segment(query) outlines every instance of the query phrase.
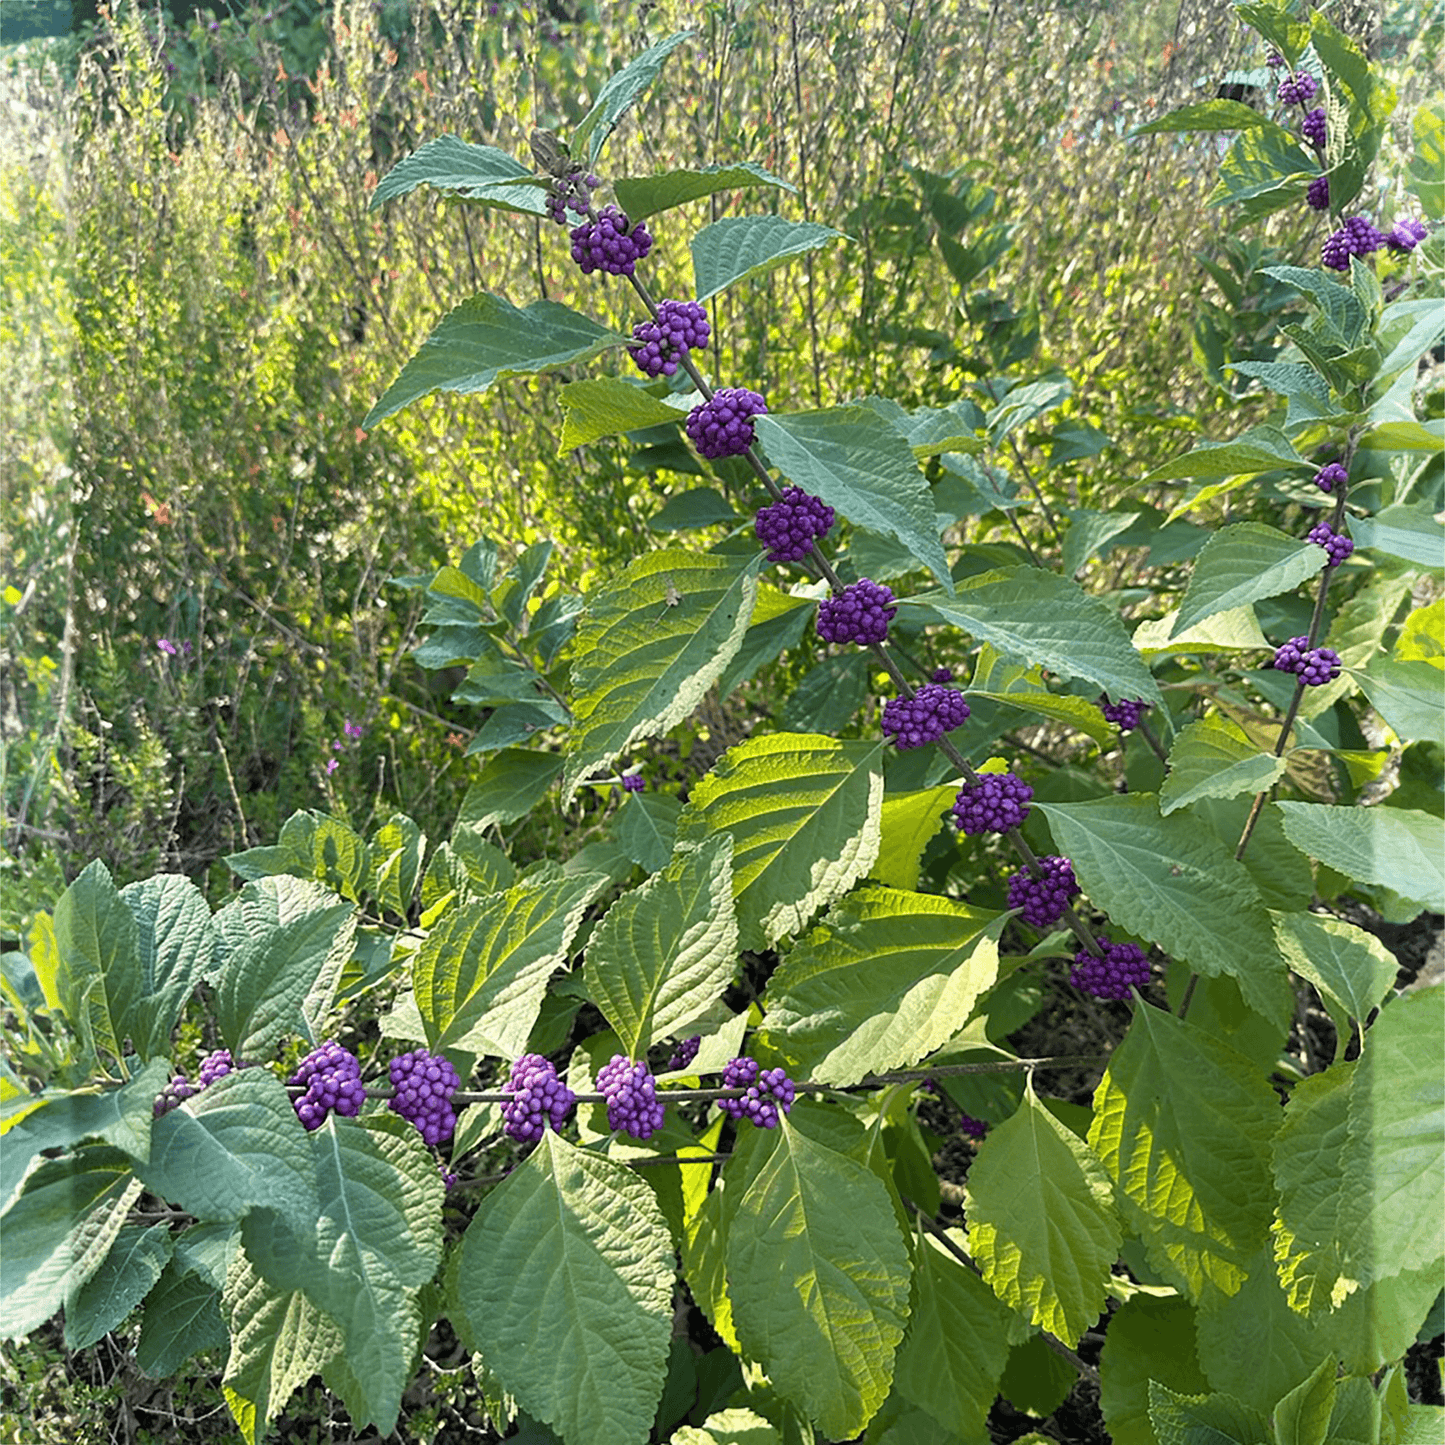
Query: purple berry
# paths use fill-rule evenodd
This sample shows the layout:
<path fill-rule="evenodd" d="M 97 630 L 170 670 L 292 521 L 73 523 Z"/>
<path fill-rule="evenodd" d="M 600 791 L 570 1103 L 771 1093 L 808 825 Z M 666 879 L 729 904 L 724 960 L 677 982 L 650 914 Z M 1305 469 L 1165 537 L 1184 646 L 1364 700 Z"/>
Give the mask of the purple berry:
<path fill-rule="evenodd" d="M 153 1115 L 158 1118 L 176 1108 L 185 1100 L 195 1095 L 199 1090 L 198 1086 L 190 1084 L 185 1074 L 181 1073 L 172 1077 L 153 1103 Z"/>
<path fill-rule="evenodd" d="M 1033 795 L 1032 788 L 1010 772 L 980 774 L 977 784 L 967 784 L 958 794 L 952 809 L 956 825 L 965 834 L 972 836 L 990 832 L 1003 833 L 1021 825 L 1032 811 L 1026 806 Z"/>
<path fill-rule="evenodd" d="M 1121 733 L 1127 733 L 1138 726 L 1143 712 L 1151 706 L 1139 699 L 1122 700 L 1117 703 L 1109 703 L 1106 698 L 1101 698 L 1098 705 L 1105 719 L 1119 728 Z"/>
<path fill-rule="evenodd" d="M 751 417 L 768 412 L 763 396 L 747 388 L 724 388 L 716 391 L 710 399 L 693 408 L 686 420 L 686 431 L 700 455 L 708 459 L 718 459 L 743 454 L 753 443 L 755 432 Z"/>
<path fill-rule="evenodd" d="M 976 1140 L 980 1140 L 986 1136 L 989 1128 L 988 1124 L 965 1113 L 959 1121 L 959 1131 L 969 1138 Z"/>
<path fill-rule="evenodd" d="M 1348 473 L 1345 467 L 1336 461 L 1325 466 L 1318 471 L 1312 481 L 1322 492 L 1331 493 L 1338 487 L 1346 485 L 1348 481 Z"/>
<path fill-rule="evenodd" d="M 366 1095 L 360 1080 L 360 1065 L 355 1056 L 334 1041 L 326 1041 L 306 1056 L 288 1081 L 292 1085 L 305 1085 L 305 1092 L 292 1101 L 295 1112 L 308 1132 L 321 1127 L 330 1111 L 350 1118 L 357 1115 Z"/>
<path fill-rule="evenodd" d="M 700 303 L 665 300 L 658 305 L 656 318 L 639 324 L 633 328 L 633 338 L 640 344 L 627 348 L 633 360 L 645 374 L 651 377 L 675 375 L 683 357 L 692 350 L 705 348 L 711 334 L 705 309 Z"/>
<path fill-rule="evenodd" d="M 438 1170 L 443 1180 L 445 1189 L 448 1193 L 456 1186 L 459 1177 L 457 1173 L 448 1170 L 443 1162 L 438 1161 Z"/>
<path fill-rule="evenodd" d="M 1306 113 L 1301 124 L 1302 135 L 1316 148 L 1321 150 L 1325 147 L 1327 135 L 1327 123 L 1324 109 L 1317 107 Z"/>
<path fill-rule="evenodd" d="M 1270 51 L 1266 58 L 1266 64 L 1271 68 L 1278 68 L 1285 65 L 1284 57 L 1275 51 Z"/>
<path fill-rule="evenodd" d="M 936 684 L 946 684 L 952 682 L 954 676 L 952 670 L 946 666 L 941 666 L 933 670 L 931 677 L 931 681 Z"/>
<path fill-rule="evenodd" d="M 513 1063 L 504 1091 L 514 1096 L 503 1108 L 504 1129 L 508 1136 L 521 1143 L 533 1143 L 541 1140 L 548 1121 L 556 1133 L 560 1131 L 575 1102 L 575 1094 L 558 1076 L 555 1066 L 543 1056 L 529 1052 Z"/>
<path fill-rule="evenodd" d="M 644 1140 L 661 1128 L 664 1120 L 664 1105 L 656 1099 L 655 1082 L 645 1063 L 632 1063 L 625 1055 L 615 1055 L 598 1073 L 596 1081 L 598 1090 L 606 1097 L 609 1127 Z"/>
<path fill-rule="evenodd" d="M 451 1138 L 457 1121 L 451 1098 L 461 1083 L 456 1069 L 445 1057 L 432 1055 L 424 1048 L 419 1048 L 390 1060 L 389 1076 L 395 1092 L 389 1102 L 389 1109 L 415 1125 L 428 1145 L 435 1146 Z"/>
<path fill-rule="evenodd" d="M 971 713 L 962 693 L 941 684 L 929 683 L 919 688 L 911 698 L 902 697 L 889 700 L 883 710 L 882 731 L 893 738 L 900 751 L 912 749 L 936 741 L 963 724 Z"/>
<path fill-rule="evenodd" d="M 755 520 L 755 531 L 760 543 L 768 549 L 768 560 L 779 563 L 795 562 L 808 555 L 815 539 L 825 536 L 834 523 L 835 510 L 799 486 L 788 486 L 778 502 L 760 509 Z"/>
<path fill-rule="evenodd" d="M 1149 981 L 1151 969 L 1147 956 L 1138 946 L 1128 943 L 1111 943 L 1107 936 L 1100 934 L 1097 941 L 1103 951 L 1101 957 L 1081 949 L 1076 955 L 1069 981 L 1076 987 L 1099 998 L 1122 1000 L 1129 998 L 1131 988 L 1144 986 Z"/>
<path fill-rule="evenodd" d="M 633 275 L 636 261 L 649 254 L 653 239 L 643 222 L 632 228 L 626 215 L 615 206 L 607 206 L 599 213 L 595 221 L 587 221 L 571 231 L 571 250 L 573 258 L 585 275 L 597 270 L 616 275 Z"/>
<path fill-rule="evenodd" d="M 1278 647 L 1270 665 L 1275 669 L 1296 674 L 1304 686 L 1319 686 L 1334 680 L 1340 674 L 1341 662 L 1335 650 L 1325 647 L 1307 648 L 1308 637 L 1301 635 Z"/>
<path fill-rule="evenodd" d="M 1311 528 L 1307 535 L 1307 540 L 1324 548 L 1328 555 L 1328 567 L 1338 567 L 1353 553 L 1354 543 L 1350 538 L 1334 532 L 1329 524 L 1322 522 Z"/>
<path fill-rule="evenodd" d="M 1330 205 L 1329 176 L 1321 174 L 1310 183 L 1306 193 L 1307 204 L 1314 210 L 1323 212 L 1328 210 Z"/>
<path fill-rule="evenodd" d="M 1008 888 L 1008 905 L 1010 909 L 1018 909 L 1026 922 L 1041 930 L 1051 928 L 1062 919 L 1069 903 L 1080 891 L 1069 859 L 1058 856 L 1046 856 L 1038 859 L 1042 875 L 1036 877 L 1027 866 L 1010 876 Z"/>
<path fill-rule="evenodd" d="M 621 785 L 626 792 L 633 793 L 639 793 L 646 790 L 645 779 L 638 773 L 628 773 L 621 776 Z"/>
<path fill-rule="evenodd" d="M 674 1050 L 668 1061 L 666 1068 L 669 1072 L 682 1070 L 688 1067 L 696 1057 L 701 1043 L 701 1035 L 693 1035 L 680 1042 Z"/>
<path fill-rule="evenodd" d="M 897 613 L 893 593 L 887 586 L 862 578 L 820 603 L 816 625 L 819 635 L 831 643 L 855 643 L 866 645 L 884 642 L 888 633 L 888 621 Z"/>
<path fill-rule="evenodd" d="M 1418 243 L 1424 240 L 1429 234 L 1429 227 L 1420 220 L 1411 219 L 1397 222 L 1385 239 L 1387 245 L 1393 252 L 1404 253 L 1412 251 Z"/>
<path fill-rule="evenodd" d="M 1281 82 L 1278 88 L 1277 97 L 1280 103 L 1285 105 L 1304 104 L 1311 100 L 1318 91 L 1318 84 L 1313 75 L 1303 71 L 1297 71 Z"/>
<path fill-rule="evenodd" d="M 738 1057 L 730 1061 L 723 1071 L 722 1087 L 746 1089 L 745 1094 L 738 1098 L 725 1098 L 717 1100 L 720 1110 L 735 1120 L 748 1119 L 757 1127 L 768 1129 L 778 1127 L 780 1114 L 789 1112 L 795 1097 L 794 1085 L 782 1068 L 760 1071 L 758 1061 L 747 1057 Z"/>
<path fill-rule="evenodd" d="M 1381 248 L 1385 242 L 1384 236 L 1363 216 L 1356 216 L 1346 221 L 1344 226 L 1332 233 L 1323 244 L 1320 263 L 1328 268 L 1344 272 L 1349 270 L 1351 257 L 1366 255 Z"/>
<path fill-rule="evenodd" d="M 225 1076 L 236 1070 L 249 1067 L 244 1061 L 238 1063 L 234 1061 L 229 1050 L 222 1049 L 213 1052 L 203 1059 L 198 1069 L 198 1088 L 205 1088 L 217 1079 Z"/>

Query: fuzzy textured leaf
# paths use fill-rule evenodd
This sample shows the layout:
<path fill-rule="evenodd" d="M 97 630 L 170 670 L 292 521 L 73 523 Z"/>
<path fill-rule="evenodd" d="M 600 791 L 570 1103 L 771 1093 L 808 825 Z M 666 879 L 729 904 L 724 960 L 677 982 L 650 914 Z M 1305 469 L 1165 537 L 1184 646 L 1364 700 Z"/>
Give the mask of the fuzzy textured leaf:
<path fill-rule="evenodd" d="M 620 206 L 633 223 L 658 213 L 719 192 L 760 186 L 780 189 L 796 194 L 795 186 L 751 161 L 725 165 L 713 165 L 698 169 L 677 169 L 645 177 L 615 178 L 612 188 Z"/>
<path fill-rule="evenodd" d="M 1362 808 L 1287 801 L 1272 804 L 1281 813 L 1287 838 L 1305 854 L 1360 882 L 1385 886 L 1433 911 L 1445 912 L 1445 859 L 1439 847 L 1439 820 L 1421 811 L 1387 807 Z"/>
<path fill-rule="evenodd" d="M 377 210 L 387 201 L 406 194 L 423 185 L 531 214 L 546 215 L 542 182 L 511 155 L 492 146 L 469 143 L 454 135 L 445 133 L 430 140 L 397 163 L 378 184 L 371 195 L 368 210 Z M 517 184 L 530 179 L 537 181 L 533 187 Z"/>
<path fill-rule="evenodd" d="M 850 239 L 832 228 L 812 222 L 793 222 L 774 215 L 729 217 L 702 228 L 691 241 L 697 299 L 704 302 L 745 278 L 761 275 L 808 251 L 819 249 L 837 239 Z"/>
<path fill-rule="evenodd" d="M 599 377 L 570 382 L 560 390 L 558 397 L 566 415 L 558 450 L 559 456 L 608 436 L 671 423 L 680 424 L 686 413 L 651 394 L 641 386 L 616 377 Z"/>
<path fill-rule="evenodd" d="M 1185 632 L 1211 616 L 1291 591 L 1323 569 L 1323 549 L 1263 524 L 1248 522 L 1223 527 L 1210 538 L 1201 551 L 1174 624 L 1174 632 Z"/>
<path fill-rule="evenodd" d="M 1269 789 L 1285 772 L 1286 762 L 1258 748 L 1233 721 L 1215 714 L 1185 726 L 1176 737 L 1169 755 L 1169 771 L 1160 789 L 1160 812 L 1165 817 L 1202 797 L 1232 797 L 1242 793 L 1255 793 Z"/>
<path fill-rule="evenodd" d="M 571 142 L 574 153 L 579 157 L 585 148 L 589 162 L 595 163 L 606 141 L 623 115 L 640 100 L 655 80 L 668 56 L 697 32 L 691 29 L 676 32 L 651 46 L 610 77 L 599 91 L 592 107 L 572 133 Z"/>

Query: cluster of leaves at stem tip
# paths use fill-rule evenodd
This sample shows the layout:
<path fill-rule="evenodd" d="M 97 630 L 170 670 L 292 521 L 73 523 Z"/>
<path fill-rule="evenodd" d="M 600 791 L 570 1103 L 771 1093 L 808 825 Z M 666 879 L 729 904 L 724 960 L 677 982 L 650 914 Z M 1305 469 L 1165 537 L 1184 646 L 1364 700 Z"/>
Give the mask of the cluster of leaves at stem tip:
<path fill-rule="evenodd" d="M 1227 494 L 1303 521 L 1295 534 L 1251 519 L 1193 538 L 1189 579 L 1172 612 L 1134 622 L 1072 579 L 1126 532 L 1078 508 L 1053 571 L 1037 550 L 1052 524 L 1042 493 L 1004 489 L 1021 433 L 1069 395 L 1054 379 L 991 378 L 986 397 L 909 410 L 875 397 L 815 411 L 781 411 L 748 382 L 715 388 L 703 370 L 722 291 L 847 237 L 773 214 L 724 217 L 693 236 L 694 295 L 655 298 L 643 272 L 677 207 L 713 195 L 792 186 L 749 162 L 605 181 L 601 151 L 688 33 L 669 36 L 611 78 L 567 141 L 535 131 L 531 162 L 446 135 L 402 160 L 375 190 L 377 207 L 422 186 L 569 231 L 571 261 L 644 313 L 628 334 L 558 302 L 474 296 L 446 315 L 366 419 L 368 427 L 435 390 L 467 393 L 620 351 L 641 375 L 574 380 L 563 389 L 564 448 L 641 435 L 719 481 L 691 514 L 732 529 L 711 549 L 657 548 L 580 600 L 544 583 L 551 545 L 534 543 L 501 578 L 491 540 L 428 577 L 424 666 L 467 668 L 457 699 L 489 710 L 471 750 L 485 759 L 450 838 L 434 847 L 400 814 L 363 839 L 337 818 L 298 812 L 276 842 L 229 859 L 245 886 L 214 915 L 186 879 L 164 875 L 118 890 L 99 864 L 82 873 L 3 974 L 18 1067 L 6 1066 L 5 1331 L 22 1337 L 63 1306 L 69 1343 L 87 1344 L 144 1302 L 136 1359 L 148 1373 L 173 1373 L 194 1349 L 227 1348 L 223 1390 L 245 1439 L 261 1439 L 297 1383 L 317 1373 L 361 1426 L 392 1430 L 429 1324 L 444 1314 L 472 1357 L 478 1397 L 493 1425 L 577 1444 L 814 1440 L 982 1442 L 999 1394 L 1044 1416 L 1082 1379 L 1117 1441 L 1392 1442 L 1438 1437 L 1442 1411 L 1408 1398 L 1400 1358 L 1439 1326 L 1441 986 L 1395 991 L 1395 962 L 1337 901 L 1404 919 L 1445 904 L 1439 861 L 1441 601 L 1420 600 L 1440 571 L 1440 419 L 1415 414 L 1418 358 L 1439 343 L 1442 106 L 1417 117 L 1410 193 L 1429 220 L 1361 208 L 1394 94 L 1326 16 L 1248 2 L 1280 118 L 1228 100 L 1189 106 L 1137 134 L 1236 131 L 1213 200 L 1244 220 L 1331 210 L 1318 265 L 1263 268 L 1300 299 L 1273 359 L 1234 366 L 1282 400 L 1283 418 L 1180 456 L 1143 479 L 1175 507 L 1132 511 L 1138 546 L 1179 546 L 1178 520 Z M 874 722 L 809 711 L 834 732 L 761 728 L 725 752 L 679 801 L 631 755 L 793 651 L 823 679 L 884 678 Z M 1019 1057 L 1007 1040 L 1041 1008 L 1045 985 L 1075 1013 L 1123 1034 L 1105 1057 Z M 506 824 L 602 796 L 575 854 L 519 869 L 503 846 Z M 324 1034 L 383 985 L 382 1035 L 412 1045 L 366 1083 L 359 1053 Z M 974 1150 L 956 1224 L 929 1161 L 942 1139 L 916 1108 L 925 1095 Z M 1121 752 L 1129 792 L 1045 761 L 1060 734 Z M 1392 756 L 1357 732 L 1357 695 L 1398 742 L 1401 787 L 1375 807 L 1345 806 Z M 171 1033 L 198 992 L 217 1041 L 191 1082 L 171 1069 Z M 1040 1092 L 1055 1068 L 1102 1068 L 1088 1106 Z M 962 521 L 999 512 L 1016 526 L 1018 552 L 963 540 Z M 717 1336 L 702 1354 L 672 1340 L 684 1290 Z M 733 1009 L 741 956 L 766 967 L 759 995 Z M 310 1051 L 283 1073 L 259 1065 L 301 1036 Z"/>

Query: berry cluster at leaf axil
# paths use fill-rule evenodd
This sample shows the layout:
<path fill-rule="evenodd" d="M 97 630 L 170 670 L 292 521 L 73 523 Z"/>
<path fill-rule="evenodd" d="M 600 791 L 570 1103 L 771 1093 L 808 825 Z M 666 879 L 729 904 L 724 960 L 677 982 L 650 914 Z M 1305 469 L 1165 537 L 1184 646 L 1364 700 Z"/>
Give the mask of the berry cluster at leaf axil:
<path fill-rule="evenodd" d="M 650 251 L 653 239 L 643 222 L 631 227 L 627 215 L 614 206 L 606 206 L 597 216 L 596 220 L 588 220 L 571 231 L 571 256 L 585 275 L 598 270 L 615 275 L 633 275 L 636 261 L 645 257 Z"/>
<path fill-rule="evenodd" d="M 633 1063 L 624 1055 L 616 1055 L 598 1072 L 596 1080 L 598 1090 L 606 1098 L 609 1127 L 615 1131 L 625 1132 L 636 1138 L 645 1140 L 662 1127 L 665 1112 L 663 1104 L 657 1100 L 654 1080 L 645 1063 Z"/>
<path fill-rule="evenodd" d="M 764 399 L 758 392 L 745 388 L 723 388 L 715 391 L 710 399 L 693 408 L 686 419 L 685 428 L 690 439 L 702 457 L 713 460 L 740 455 L 747 451 L 756 437 L 752 418 L 767 411 Z"/>
<path fill-rule="evenodd" d="M 1354 542 L 1349 538 L 1334 531 L 1328 523 L 1320 522 L 1310 529 L 1307 535 L 1307 540 L 1323 548 L 1328 555 L 1327 567 L 1337 567 L 1350 557 L 1354 550 Z"/>
<path fill-rule="evenodd" d="M 1341 668 L 1341 660 L 1335 651 L 1327 647 L 1309 648 L 1307 636 L 1302 635 L 1291 639 L 1277 649 L 1271 663 L 1274 670 L 1295 673 L 1304 686 L 1321 686 L 1338 678 Z"/>
<path fill-rule="evenodd" d="M 722 1073 L 722 1087 L 732 1089 L 745 1089 L 745 1093 L 739 1098 L 722 1098 L 717 1100 L 720 1110 L 735 1120 L 747 1119 L 760 1128 L 769 1129 L 777 1127 L 781 1113 L 789 1112 L 795 1099 L 795 1087 L 783 1068 L 761 1070 L 757 1060 L 744 1056 L 732 1059 Z"/>
<path fill-rule="evenodd" d="M 321 1127 L 330 1112 L 355 1118 L 367 1096 L 360 1080 L 360 1064 L 356 1057 L 335 1041 L 326 1041 L 304 1057 L 288 1084 L 304 1086 L 305 1093 L 293 1100 L 293 1108 L 305 1128 L 312 1131 Z"/>
<path fill-rule="evenodd" d="M 629 354 L 642 372 L 650 377 L 675 375 L 683 358 L 692 350 L 705 348 L 710 338 L 710 328 L 705 309 L 699 302 L 665 300 L 658 304 L 656 318 L 635 325 L 632 335 L 636 344 L 628 348 Z"/>
<path fill-rule="evenodd" d="M 936 683 L 928 683 L 919 688 L 912 696 L 891 699 L 884 706 L 881 726 L 884 733 L 892 737 L 900 750 L 910 750 L 938 740 L 964 723 L 970 715 L 970 709 L 962 694 L 955 689 Z"/>
<path fill-rule="evenodd" d="M 395 1092 L 389 1102 L 390 1109 L 415 1125 L 428 1145 L 435 1146 L 451 1139 L 457 1121 L 451 1099 L 461 1082 L 456 1070 L 447 1058 L 432 1055 L 423 1047 L 391 1059 L 388 1073 Z"/>
<path fill-rule="evenodd" d="M 768 549 L 768 560 L 777 563 L 797 562 L 809 554 L 815 540 L 824 537 L 831 528 L 835 519 L 834 509 L 800 487 L 790 486 L 784 490 L 781 499 L 774 504 L 760 508 L 755 519 L 755 533 L 760 543 Z"/>
<path fill-rule="evenodd" d="M 819 635 L 825 640 L 836 644 L 855 643 L 866 646 L 881 643 L 887 639 L 889 622 L 897 610 L 891 588 L 863 577 L 820 603 L 816 625 Z"/>
<path fill-rule="evenodd" d="M 1028 803 L 1033 797 L 1033 789 L 1011 772 L 980 774 L 977 783 L 966 784 L 957 795 L 952 811 L 957 828 L 966 835 L 973 836 L 986 833 L 1005 833 L 1021 825 L 1030 814 Z"/>
<path fill-rule="evenodd" d="M 512 1066 L 504 1091 L 514 1096 L 502 1109 L 505 1133 L 520 1143 L 540 1142 L 548 1122 L 558 1132 L 575 1103 L 575 1093 L 559 1078 L 555 1066 L 541 1054 L 529 1053 L 520 1057 Z"/>
<path fill-rule="evenodd" d="M 1097 940 L 1102 952 L 1102 957 L 1083 949 L 1076 953 L 1069 980 L 1076 988 L 1100 998 L 1122 1000 L 1129 999 L 1131 988 L 1142 988 L 1150 978 L 1151 969 L 1146 954 L 1136 945 L 1124 942 L 1113 943 L 1102 933 Z"/>
<path fill-rule="evenodd" d="M 1060 856 L 1045 856 L 1037 860 L 1040 871 L 1038 877 L 1026 866 L 1010 876 L 1008 887 L 1008 905 L 1010 909 L 1018 909 L 1026 922 L 1041 930 L 1051 928 L 1062 919 L 1067 908 L 1079 891 L 1070 860 Z"/>

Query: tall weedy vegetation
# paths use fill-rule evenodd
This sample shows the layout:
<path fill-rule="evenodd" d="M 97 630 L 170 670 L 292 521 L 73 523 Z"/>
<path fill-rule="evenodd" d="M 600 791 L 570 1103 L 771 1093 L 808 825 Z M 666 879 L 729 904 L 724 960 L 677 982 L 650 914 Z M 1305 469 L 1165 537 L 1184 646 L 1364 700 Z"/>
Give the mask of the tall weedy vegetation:
<path fill-rule="evenodd" d="M 748 206 L 792 182 L 752 159 L 726 155 L 662 173 L 608 174 L 608 141 L 691 34 L 671 34 L 611 76 L 567 135 L 536 128 L 525 156 L 442 134 L 396 163 L 369 198 L 381 210 L 427 187 L 457 203 L 537 217 L 631 326 L 551 298 L 459 297 L 361 423 L 371 433 L 432 392 L 466 395 L 564 368 L 562 450 L 620 436 L 686 483 L 665 501 L 664 527 L 702 540 L 646 549 L 581 595 L 548 576 L 552 544 L 483 537 L 439 571 L 397 580 L 424 608 L 423 666 L 465 670 L 453 699 L 485 712 L 469 750 L 484 760 L 444 842 L 398 812 L 366 836 L 323 812 L 295 813 L 274 842 L 227 859 L 245 886 L 215 912 L 186 877 L 165 873 L 118 888 L 103 865 L 87 868 L 6 962 L 4 1332 L 22 1338 L 63 1308 L 67 1341 L 84 1346 L 142 1309 L 136 1361 L 158 1377 L 220 1347 L 226 1398 L 245 1439 L 260 1440 L 296 1388 L 318 1374 L 360 1428 L 391 1432 L 434 1328 L 456 1334 L 493 1435 L 584 1445 L 789 1441 L 984 1442 L 999 1394 L 1049 1413 L 1069 1387 L 1094 1393 L 1113 1441 L 1388 1445 L 1438 1436 L 1444 1411 L 1409 1397 L 1401 1357 L 1438 1330 L 1445 1195 L 1441 986 L 1396 988 L 1396 960 L 1354 919 L 1443 909 L 1440 397 L 1417 386 L 1420 358 L 1441 343 L 1442 106 L 1413 117 L 1414 155 L 1389 214 L 1365 210 L 1395 94 L 1324 15 L 1246 2 L 1264 103 L 1206 99 L 1143 130 L 1232 134 L 1213 197 L 1241 232 L 1277 211 L 1330 217 L 1318 264 L 1261 266 L 1285 299 L 1218 370 L 1259 389 L 1264 420 L 1154 466 L 1134 507 L 1065 509 L 1020 463 L 1021 435 L 1063 457 L 1096 441 L 1063 406 L 1070 380 L 1030 373 L 1029 320 L 969 285 L 1003 253 L 988 197 L 964 177 L 913 175 L 982 340 L 974 379 L 928 404 L 869 394 L 776 408 L 752 375 L 717 375 L 719 297 L 851 242 L 844 228 Z M 660 785 L 681 724 L 790 679 L 680 797 Z M 1087 1018 L 1103 1052 L 1021 1052 L 1014 1041 L 1044 1006 Z M 649 271 L 654 245 L 701 200 L 726 207 L 689 237 L 691 284 Z M 509 845 L 535 818 L 562 813 L 578 830 L 567 854 L 522 867 Z M 932 1165 L 944 1105 L 974 1150 L 962 1191 L 942 1185 Z M 207 1016 L 205 1058 L 177 1059 L 172 1032 L 193 1000 Z"/>

